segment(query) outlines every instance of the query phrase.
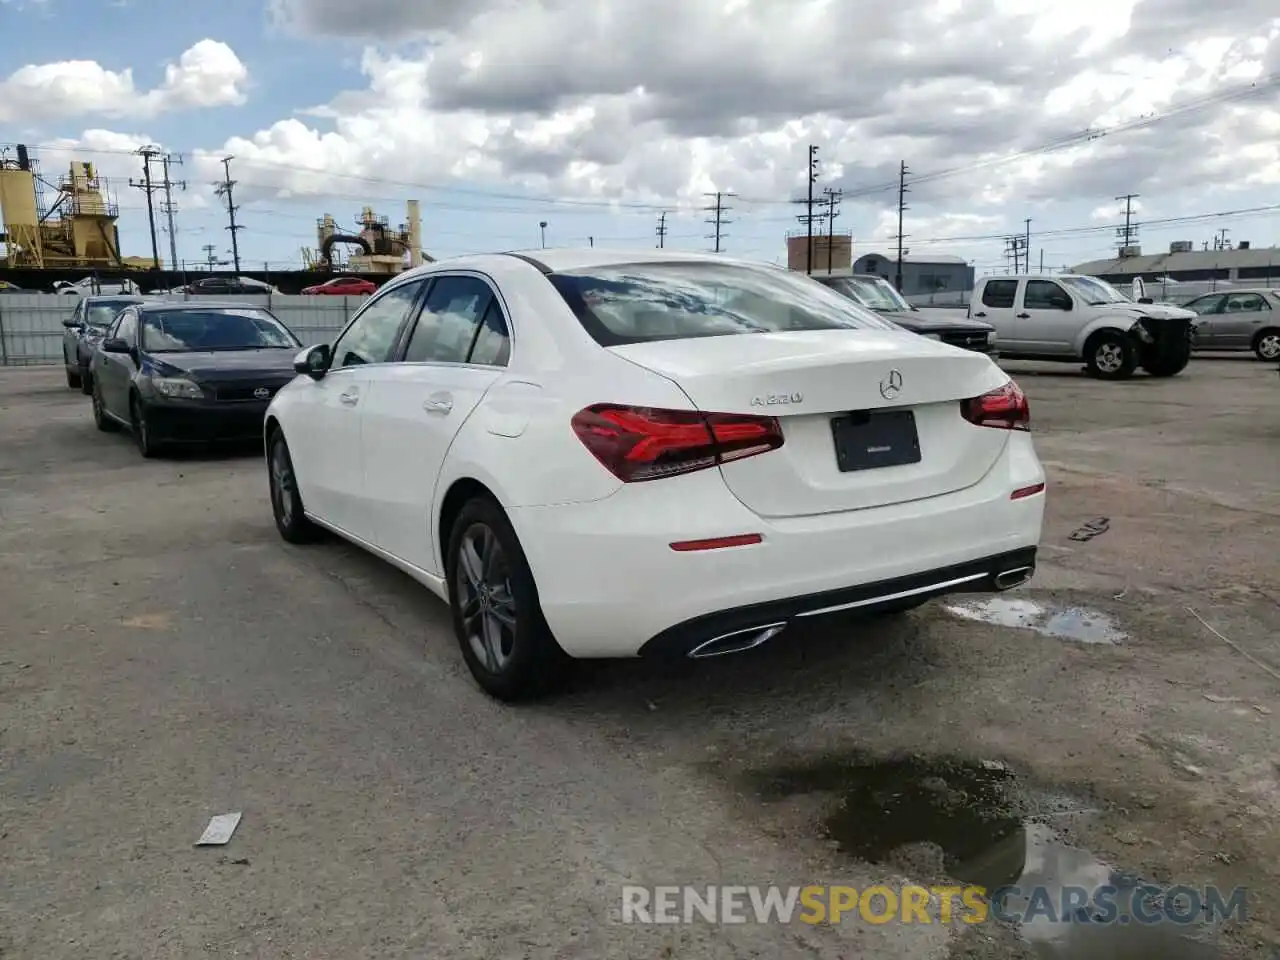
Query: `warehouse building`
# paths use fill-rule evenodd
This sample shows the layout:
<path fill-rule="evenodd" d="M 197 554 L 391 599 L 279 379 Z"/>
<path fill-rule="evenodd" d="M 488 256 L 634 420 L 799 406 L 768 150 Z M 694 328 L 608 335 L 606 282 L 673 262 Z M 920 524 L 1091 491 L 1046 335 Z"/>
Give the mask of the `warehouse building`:
<path fill-rule="evenodd" d="M 1072 268 L 1072 273 L 1101 277 L 1114 284 L 1128 283 L 1135 277 L 1141 277 L 1144 281 L 1171 280 L 1181 282 L 1225 281 L 1263 283 L 1280 282 L 1280 247 L 1257 248 L 1244 240 L 1231 249 L 1194 250 L 1190 240 L 1171 243 L 1168 253 L 1143 255 L 1139 247 L 1124 247 L 1118 257 L 1082 263 Z"/>
<path fill-rule="evenodd" d="M 907 297 L 969 291 L 974 288 L 975 268 L 961 257 L 943 254 L 915 255 L 908 254 L 903 256 L 902 273 L 902 293 Z M 897 270 L 896 255 L 870 253 L 860 256 L 853 264 L 853 273 L 858 274 L 871 274 L 883 277 L 891 283 L 895 282 Z"/>

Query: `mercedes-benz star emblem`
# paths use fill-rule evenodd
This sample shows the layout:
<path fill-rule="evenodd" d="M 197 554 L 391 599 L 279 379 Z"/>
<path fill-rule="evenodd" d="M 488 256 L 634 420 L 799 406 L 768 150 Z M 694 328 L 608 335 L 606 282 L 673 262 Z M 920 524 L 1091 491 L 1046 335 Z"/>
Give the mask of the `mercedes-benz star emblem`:
<path fill-rule="evenodd" d="M 879 389 L 882 396 L 885 400 L 890 400 L 896 397 L 901 391 L 903 384 L 903 376 L 899 370 L 893 369 L 889 373 L 879 384 Z"/>
<path fill-rule="evenodd" d="M 254 390 L 253 396 L 258 399 L 266 399 L 270 397 L 271 393 L 270 389 L 265 387 L 259 387 Z"/>

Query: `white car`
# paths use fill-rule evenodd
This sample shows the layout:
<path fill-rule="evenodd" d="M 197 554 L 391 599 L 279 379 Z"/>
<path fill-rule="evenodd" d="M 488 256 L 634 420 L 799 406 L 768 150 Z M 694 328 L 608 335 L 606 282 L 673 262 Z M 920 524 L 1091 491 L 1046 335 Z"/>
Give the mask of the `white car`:
<path fill-rule="evenodd" d="M 305 541 L 325 527 L 401 568 L 450 603 L 463 656 L 480 686 L 499 699 L 516 699 L 545 689 L 565 657 L 710 656 L 753 648 L 792 626 L 834 613 L 903 610 L 945 593 L 1007 590 L 1033 575 L 1044 507 L 1045 474 L 1034 451 L 1024 393 L 987 356 L 912 335 L 802 275 L 710 255 L 589 250 L 470 256 L 433 263 L 393 278 L 357 313 L 335 341 L 299 353 L 296 378 L 273 398 L 265 417 L 271 499 L 278 530 L 290 542 Z"/>
<path fill-rule="evenodd" d="M 89 276 L 74 282 L 64 281 L 58 281 L 53 284 L 55 292 L 60 295 L 90 296 L 103 295 L 137 295 L 141 292 L 136 282 L 130 279 L 111 281 L 101 281 L 94 277 Z"/>

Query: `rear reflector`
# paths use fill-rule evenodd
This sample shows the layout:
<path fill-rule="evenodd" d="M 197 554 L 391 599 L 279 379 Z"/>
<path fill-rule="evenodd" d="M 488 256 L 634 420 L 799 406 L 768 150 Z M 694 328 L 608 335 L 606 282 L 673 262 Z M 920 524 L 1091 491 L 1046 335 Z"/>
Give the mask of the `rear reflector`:
<path fill-rule="evenodd" d="M 783 445 L 783 434 L 777 419 L 770 417 L 597 404 L 579 411 L 571 420 L 572 428 L 579 439 L 604 467 L 624 482 L 636 482 L 683 474 L 716 466 L 722 463 L 764 453 Z"/>
<path fill-rule="evenodd" d="M 671 549 L 680 552 L 700 551 L 757 544 L 762 542 L 763 538 L 760 534 L 754 533 L 724 537 L 707 539 L 674 542 L 670 544 Z"/>
<path fill-rule="evenodd" d="M 1010 496 L 1011 501 L 1026 498 L 1043 492 L 1047 486 L 1044 482 L 1015 490 Z"/>
<path fill-rule="evenodd" d="M 1029 431 L 1029 405 L 1027 399 L 1017 384 L 1011 380 L 1003 386 L 978 397 L 961 401 L 961 413 L 964 418 L 975 425 L 1013 430 Z"/>

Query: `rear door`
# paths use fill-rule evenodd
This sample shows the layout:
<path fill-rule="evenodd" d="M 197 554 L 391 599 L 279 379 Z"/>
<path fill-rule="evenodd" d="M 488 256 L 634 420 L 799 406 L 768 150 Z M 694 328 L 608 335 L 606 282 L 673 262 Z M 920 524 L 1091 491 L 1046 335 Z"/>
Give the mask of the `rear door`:
<path fill-rule="evenodd" d="M 1019 346 L 1016 335 L 1015 306 L 1019 283 L 1018 279 L 991 279 L 985 281 L 978 300 L 974 305 L 973 318 L 989 323 L 996 329 L 997 347 L 1002 351 Z"/>
<path fill-rule="evenodd" d="M 1016 310 L 1013 323 L 1014 339 L 1024 352 L 1051 355 L 1072 355 L 1075 351 L 1075 335 L 1079 325 L 1072 298 L 1062 286 L 1054 281 L 1042 279 L 1029 279 L 1024 282 L 1021 294 L 1020 309 Z"/>
<path fill-rule="evenodd" d="M 492 384 L 502 375 L 510 354 L 510 329 L 503 305 L 491 280 L 476 273 L 436 274 L 420 312 L 399 353 L 400 362 L 385 365 L 374 373 L 370 401 L 364 413 L 363 448 L 367 509 L 374 522 L 377 546 L 417 568 L 439 575 L 431 516 L 438 475 L 455 436 Z"/>
<path fill-rule="evenodd" d="M 1218 319 L 1220 342 L 1221 347 L 1232 349 L 1249 349 L 1256 334 L 1265 327 L 1273 325 L 1271 306 L 1261 294 L 1240 292 L 1227 294 L 1221 315 Z"/>

